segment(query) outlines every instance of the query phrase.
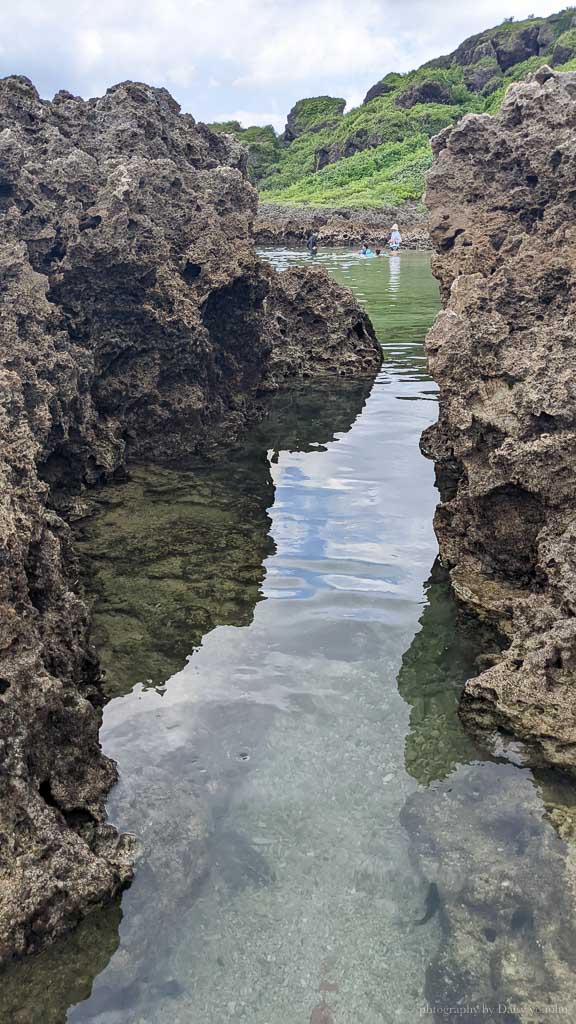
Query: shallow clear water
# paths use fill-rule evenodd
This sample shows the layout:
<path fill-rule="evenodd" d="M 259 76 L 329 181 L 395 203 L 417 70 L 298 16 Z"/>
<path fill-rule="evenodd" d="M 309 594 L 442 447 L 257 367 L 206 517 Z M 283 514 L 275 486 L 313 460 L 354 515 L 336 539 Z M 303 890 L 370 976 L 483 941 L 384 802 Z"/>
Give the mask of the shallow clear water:
<path fill-rule="evenodd" d="M 460 728 L 455 711 L 459 689 L 490 640 L 458 617 L 442 572 L 435 563 L 433 467 L 419 455 L 418 436 L 436 415 L 435 389 L 426 372 L 422 340 L 440 304 L 426 253 L 367 260 L 334 250 L 315 259 L 356 293 L 373 319 L 386 356 L 375 386 L 336 384 L 277 397 L 243 446 L 222 461 L 179 470 L 137 468 L 130 482 L 101 492 L 98 514 L 81 525 L 79 541 L 95 575 L 95 638 L 106 668 L 110 695 L 101 735 L 105 751 L 118 761 L 121 780 L 109 799 L 110 820 L 139 836 L 141 856 L 134 884 L 117 907 L 86 921 L 78 935 L 18 971 L 20 1001 L 6 997 L 14 1021 L 93 1021 L 99 1024 L 298 1024 L 373 1024 L 419 1019 L 430 1000 L 440 1005 L 483 998 L 492 1004 L 531 999 L 544 947 L 547 973 L 538 990 L 543 1001 L 566 1002 L 571 922 L 549 917 L 569 874 L 568 799 L 555 782 L 480 753 Z M 279 268 L 311 259 L 303 254 L 269 250 L 266 254 Z M 509 1007 L 498 1019 L 520 1020 Z M 565 817 L 549 824 L 562 802 Z"/>

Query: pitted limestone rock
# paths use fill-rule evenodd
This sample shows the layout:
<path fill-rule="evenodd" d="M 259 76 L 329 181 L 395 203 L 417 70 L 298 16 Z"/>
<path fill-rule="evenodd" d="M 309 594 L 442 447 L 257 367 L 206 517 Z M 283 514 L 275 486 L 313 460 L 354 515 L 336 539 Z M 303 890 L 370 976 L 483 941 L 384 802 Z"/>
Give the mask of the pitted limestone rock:
<path fill-rule="evenodd" d="M 440 388 L 440 419 L 423 437 L 423 450 L 437 462 L 442 501 L 435 520 L 443 560 L 449 567 L 459 594 L 473 607 L 502 622 L 511 644 L 501 662 L 466 685 L 460 711 L 467 725 L 483 734 L 499 728 L 529 743 L 536 759 L 576 772 L 576 565 L 573 552 L 576 487 L 576 227 L 574 221 L 576 153 L 576 74 L 560 74 L 543 67 L 526 82 L 510 87 L 499 116 L 469 115 L 434 139 L 435 161 L 428 180 L 427 201 L 435 250 L 434 269 L 442 288 L 445 308 L 427 337 L 428 364 Z M 507 597 L 493 604 L 495 588 Z"/>

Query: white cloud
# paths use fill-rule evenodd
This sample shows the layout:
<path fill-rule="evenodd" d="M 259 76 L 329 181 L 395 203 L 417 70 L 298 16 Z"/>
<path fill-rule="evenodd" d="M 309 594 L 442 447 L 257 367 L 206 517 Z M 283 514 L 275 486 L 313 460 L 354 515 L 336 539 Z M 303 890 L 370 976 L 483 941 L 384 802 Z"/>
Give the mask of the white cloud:
<path fill-rule="evenodd" d="M 285 78 L 294 81 L 306 79 L 315 73 L 341 75 L 361 69 L 374 72 L 385 64 L 395 50 L 394 38 L 386 26 L 387 19 L 382 17 L 382 5 L 369 0 L 359 0 L 352 6 L 350 0 L 315 0 L 306 5 L 296 3 L 292 5 L 291 16 L 285 23 L 281 32 L 275 32 L 247 57 L 248 73 L 241 81 L 270 82 Z"/>
<path fill-rule="evenodd" d="M 166 79 L 168 85 L 180 88 L 189 88 L 192 84 L 196 76 L 196 70 L 195 65 L 188 63 L 176 63 L 170 66 Z"/>
<path fill-rule="evenodd" d="M 229 113 L 220 113 L 215 115 L 213 120 L 218 122 L 233 121 L 238 121 L 243 127 L 271 125 L 279 132 L 283 130 L 286 122 L 286 115 L 275 112 L 263 112 L 240 110 Z"/>
<path fill-rule="evenodd" d="M 391 70 L 407 70 L 432 57 L 451 50 L 468 35 L 500 22 L 503 15 L 525 17 L 535 8 L 544 15 L 562 6 L 555 0 L 509 0 L 479 0 L 473 5 L 455 5 L 452 0 L 371 0 L 222 0 L 217 4 L 209 0 L 87 0 L 28 0 L 22 4 L 5 4 L 2 15 L 2 45 L 0 49 L 0 74 L 21 73 L 31 76 L 45 96 L 62 87 L 88 96 L 103 91 L 110 85 L 130 77 L 169 87 L 184 106 L 203 119 L 214 119 L 216 110 L 240 108 L 253 122 L 259 116 L 279 126 L 285 113 L 297 98 L 329 91 L 356 103 L 376 80 Z M 265 113 L 271 109 L 282 110 L 282 115 Z"/>
<path fill-rule="evenodd" d="M 93 29 L 82 29 L 77 33 L 76 42 L 78 58 L 80 64 L 88 69 L 94 67 L 102 58 L 104 50 L 100 33 Z"/>
<path fill-rule="evenodd" d="M 346 90 L 344 94 L 346 98 L 346 112 L 360 105 L 363 101 L 366 90 Z"/>

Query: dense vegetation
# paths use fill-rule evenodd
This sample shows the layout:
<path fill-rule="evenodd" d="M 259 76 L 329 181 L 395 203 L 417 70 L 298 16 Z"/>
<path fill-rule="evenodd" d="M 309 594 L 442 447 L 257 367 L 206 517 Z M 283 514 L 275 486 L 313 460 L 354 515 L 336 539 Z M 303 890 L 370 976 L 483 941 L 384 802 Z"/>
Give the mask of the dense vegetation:
<path fill-rule="evenodd" d="M 236 136 L 248 150 L 248 162 L 251 179 L 256 183 L 272 173 L 280 158 L 282 150 L 280 140 L 271 125 L 243 128 L 237 120 L 210 124 L 210 128 L 215 131 L 232 134 Z"/>
<path fill-rule="evenodd" d="M 362 105 L 344 114 L 344 100 L 325 96 L 300 100 L 289 113 L 285 133 L 278 137 L 271 126 L 242 128 L 237 121 L 212 126 L 215 130 L 233 132 L 248 148 L 250 172 L 265 202 L 294 205 L 369 207 L 421 199 L 425 173 L 431 162 L 430 137 L 468 112 L 497 112 L 510 82 L 521 80 L 544 63 L 563 70 L 576 70 L 576 8 L 568 8 L 556 15 L 517 22 L 509 20 L 462 43 L 454 53 L 437 59 L 408 74 L 390 73 L 372 87 Z"/>

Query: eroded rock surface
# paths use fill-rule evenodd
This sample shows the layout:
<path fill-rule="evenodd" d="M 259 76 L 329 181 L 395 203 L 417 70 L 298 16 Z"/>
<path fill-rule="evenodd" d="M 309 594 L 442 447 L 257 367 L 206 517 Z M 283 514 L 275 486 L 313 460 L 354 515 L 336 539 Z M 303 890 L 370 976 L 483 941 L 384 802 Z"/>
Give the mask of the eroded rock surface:
<path fill-rule="evenodd" d="M 104 799 L 116 776 L 115 766 L 99 751 L 98 732 L 102 694 L 99 671 L 87 639 L 87 612 L 80 590 L 65 514 L 83 488 L 122 472 L 127 458 L 176 457 L 234 439 L 253 413 L 273 348 L 282 344 L 273 310 L 283 288 L 256 258 L 251 234 L 257 196 L 245 178 L 245 152 L 227 137 L 217 136 L 185 114 L 166 91 L 128 82 L 114 87 L 102 98 L 85 102 L 61 91 L 52 102 L 42 102 L 29 80 L 15 76 L 0 82 L 0 286 L 3 304 L 0 334 L 0 893 L 0 961 L 35 950 L 123 887 L 131 877 L 131 843 L 104 823 Z M 350 296 L 333 288 L 329 328 L 349 338 Z M 358 372 L 374 373 L 382 357 L 368 322 L 358 313 L 365 330 Z M 327 281 L 315 277 L 319 305 Z M 322 373 L 339 373 L 339 365 L 324 363 Z M 318 321 L 310 330 L 323 335 Z"/>
<path fill-rule="evenodd" d="M 440 421 L 423 436 L 423 450 L 437 462 L 442 502 L 437 511 L 436 526 L 442 557 L 449 567 L 456 593 L 482 616 L 495 620 L 510 641 L 503 659 L 466 685 L 460 712 L 469 727 L 484 734 L 498 728 L 528 742 L 536 758 L 576 773 L 576 562 L 574 557 L 576 477 L 576 228 L 574 218 L 576 154 L 576 76 L 542 68 L 527 82 L 510 88 L 499 116 L 469 115 L 434 140 L 435 162 L 429 177 L 427 199 L 436 254 L 434 265 L 446 305 L 426 339 L 430 368 L 440 387 Z"/>
<path fill-rule="evenodd" d="M 267 379 L 274 382 L 328 375 L 337 367 L 339 376 L 352 378 L 373 373 L 373 328 L 367 316 L 358 307 L 352 292 L 343 289 L 321 269 L 293 267 L 281 274 L 275 274 L 271 284 L 267 322 L 272 348 Z M 335 312 L 338 326 L 336 331 L 333 320 Z"/>

